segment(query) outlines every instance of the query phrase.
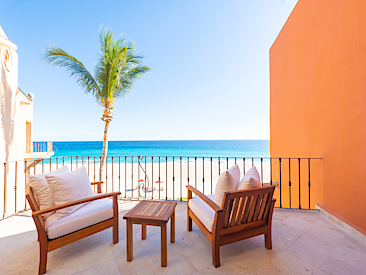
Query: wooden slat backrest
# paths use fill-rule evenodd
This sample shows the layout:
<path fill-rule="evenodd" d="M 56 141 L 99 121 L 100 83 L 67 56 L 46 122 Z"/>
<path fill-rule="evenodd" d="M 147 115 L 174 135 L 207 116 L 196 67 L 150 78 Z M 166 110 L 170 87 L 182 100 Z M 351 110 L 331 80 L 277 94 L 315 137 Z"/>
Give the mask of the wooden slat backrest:
<path fill-rule="evenodd" d="M 258 188 L 245 190 L 241 191 L 242 190 L 231 192 L 225 193 L 224 204 L 223 208 L 225 213 L 224 215 L 223 228 L 231 228 L 230 233 L 236 230 L 232 227 L 238 227 L 238 229 L 243 228 L 244 224 L 250 226 L 249 224 L 257 225 L 266 223 L 270 209 L 274 192 L 275 186 L 269 186 Z"/>
<path fill-rule="evenodd" d="M 40 210 L 40 209 L 36 200 L 33 192 L 32 189 L 29 184 L 27 184 L 26 189 L 26 197 L 29 204 L 33 212 Z"/>

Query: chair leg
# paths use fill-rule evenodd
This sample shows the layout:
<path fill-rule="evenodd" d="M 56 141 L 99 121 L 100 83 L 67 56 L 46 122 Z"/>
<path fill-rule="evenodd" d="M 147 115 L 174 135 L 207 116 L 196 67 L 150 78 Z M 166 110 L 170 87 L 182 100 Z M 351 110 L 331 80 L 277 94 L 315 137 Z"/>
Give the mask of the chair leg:
<path fill-rule="evenodd" d="M 192 220 L 188 214 L 187 216 L 187 229 L 188 231 L 192 231 Z"/>
<path fill-rule="evenodd" d="M 265 235 L 265 246 L 268 250 L 272 249 L 272 243 L 271 230 L 268 230 L 266 234 Z"/>
<path fill-rule="evenodd" d="M 46 273 L 47 260 L 48 246 L 48 242 L 41 239 L 39 242 L 40 252 L 39 272 L 39 275 L 41 275 Z"/>
<path fill-rule="evenodd" d="M 119 197 L 115 196 L 113 198 L 113 206 L 114 216 L 113 233 L 113 244 L 114 244 L 118 243 L 119 239 L 119 222 L 118 205 L 118 198 Z"/>
<path fill-rule="evenodd" d="M 212 249 L 213 265 L 216 267 L 214 268 L 220 267 L 220 247 L 217 243 L 213 241 L 212 244 Z"/>

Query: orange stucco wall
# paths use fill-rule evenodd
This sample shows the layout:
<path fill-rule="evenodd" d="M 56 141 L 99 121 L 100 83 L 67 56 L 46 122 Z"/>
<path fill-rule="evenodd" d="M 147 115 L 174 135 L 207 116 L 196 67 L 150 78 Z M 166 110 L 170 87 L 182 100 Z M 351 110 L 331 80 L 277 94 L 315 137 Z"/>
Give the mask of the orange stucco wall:
<path fill-rule="evenodd" d="M 318 202 L 356 226 L 366 230 L 366 35 L 366 0 L 299 0 L 296 6 L 270 50 L 270 120 L 271 157 L 321 157 L 322 161 L 318 162 L 312 182 L 312 203 Z"/>

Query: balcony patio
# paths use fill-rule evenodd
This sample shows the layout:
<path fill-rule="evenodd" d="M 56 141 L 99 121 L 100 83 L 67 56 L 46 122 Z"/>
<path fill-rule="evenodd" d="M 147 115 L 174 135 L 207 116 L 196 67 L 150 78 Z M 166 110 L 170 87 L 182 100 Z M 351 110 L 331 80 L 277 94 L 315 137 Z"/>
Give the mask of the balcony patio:
<path fill-rule="evenodd" d="M 119 243 L 113 246 L 111 229 L 103 231 L 49 253 L 47 269 L 47 274 L 206 274 L 315 274 L 319 275 L 328 274 L 365 274 L 366 266 L 366 246 L 327 219 L 316 211 L 275 209 L 273 219 L 273 250 L 265 250 L 263 235 L 221 247 L 221 267 L 216 269 L 212 264 L 211 244 L 194 223 L 192 232 L 187 232 L 186 221 L 186 202 L 178 203 L 176 210 L 176 240 L 174 244 L 168 243 L 168 264 L 166 268 L 160 267 L 160 228 L 148 226 L 146 240 L 141 240 L 141 226 L 134 224 L 134 257 L 131 263 L 126 261 L 126 227 L 125 222 L 122 218 L 126 212 L 138 203 L 138 201 L 120 200 L 120 230 Z M 37 232 L 29 211 L 0 221 L 0 274 L 38 274 L 39 249 L 37 238 Z"/>

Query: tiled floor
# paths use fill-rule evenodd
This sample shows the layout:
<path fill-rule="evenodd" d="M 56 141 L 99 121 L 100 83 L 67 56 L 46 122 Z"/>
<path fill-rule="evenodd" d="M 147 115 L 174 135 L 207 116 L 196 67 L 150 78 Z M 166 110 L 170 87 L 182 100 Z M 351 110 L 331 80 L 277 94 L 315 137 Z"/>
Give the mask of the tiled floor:
<path fill-rule="evenodd" d="M 221 268 L 214 268 L 212 264 L 211 247 L 209 242 L 194 224 L 192 233 L 186 230 L 186 203 L 178 203 L 176 210 L 176 242 L 172 244 L 168 242 L 168 264 L 166 268 L 160 267 L 160 230 L 156 227 L 148 227 L 147 240 L 141 240 L 141 227 L 134 224 L 134 257 L 132 262 L 126 262 L 126 232 L 125 221 L 121 218 L 136 203 L 121 201 L 120 206 L 120 239 L 118 244 L 113 245 L 111 228 L 99 233 L 49 253 L 47 269 L 47 274 L 190 274 L 314 274 L 318 275 L 329 274 L 366 274 L 366 247 L 316 212 L 304 212 L 284 210 L 275 210 L 273 225 L 273 250 L 265 250 L 263 235 L 253 238 L 221 247 Z M 32 219 L 28 213 L 0 221 L 0 274 L 37 274 L 38 269 L 39 251 L 36 231 Z"/>

